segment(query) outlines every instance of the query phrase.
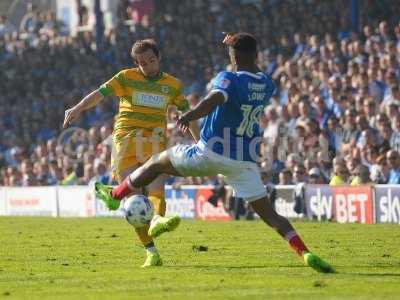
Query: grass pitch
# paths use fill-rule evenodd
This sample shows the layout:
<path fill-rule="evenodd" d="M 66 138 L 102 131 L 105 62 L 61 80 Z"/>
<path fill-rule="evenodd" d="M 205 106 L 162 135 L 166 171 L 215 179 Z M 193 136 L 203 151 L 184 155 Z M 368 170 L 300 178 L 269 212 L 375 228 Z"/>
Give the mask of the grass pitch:
<path fill-rule="evenodd" d="M 261 222 L 212 222 L 184 221 L 175 232 L 165 234 L 156 241 L 164 260 L 164 267 L 143 270 L 138 267 L 144 262 L 144 251 L 137 241 L 132 229 L 124 220 L 107 218 L 89 219 L 57 219 L 49 218 L 1 217 L 0 222 L 0 299 L 246 299 L 400 299 L 400 227 L 396 225 L 369 225 L 295 222 L 295 227 L 312 250 L 333 264 L 339 274 L 319 274 L 307 267 L 292 252 L 281 238 Z"/>

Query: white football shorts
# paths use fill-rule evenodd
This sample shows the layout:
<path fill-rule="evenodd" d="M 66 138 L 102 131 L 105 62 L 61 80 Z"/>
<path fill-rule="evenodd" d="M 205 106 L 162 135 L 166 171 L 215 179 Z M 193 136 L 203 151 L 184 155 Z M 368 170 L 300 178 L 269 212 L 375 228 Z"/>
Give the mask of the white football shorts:
<path fill-rule="evenodd" d="M 220 174 L 225 176 L 226 183 L 232 187 L 235 197 L 239 197 L 249 202 L 257 200 L 266 196 L 267 192 L 261 179 L 261 175 L 258 166 L 254 162 L 234 160 L 218 154 L 206 147 L 202 141 L 194 145 L 183 145 L 179 144 L 167 150 L 172 164 L 177 171 L 184 177 L 201 176 L 215 176 Z"/>

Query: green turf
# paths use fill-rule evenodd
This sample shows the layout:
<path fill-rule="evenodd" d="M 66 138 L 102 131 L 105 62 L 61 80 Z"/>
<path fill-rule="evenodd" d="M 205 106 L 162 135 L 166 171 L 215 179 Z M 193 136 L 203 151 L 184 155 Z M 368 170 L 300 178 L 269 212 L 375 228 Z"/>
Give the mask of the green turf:
<path fill-rule="evenodd" d="M 226 299 L 400 299 L 400 228 L 396 225 L 344 225 L 325 223 L 310 223 L 296 222 L 295 226 L 313 251 L 331 262 L 339 273 L 331 275 L 319 274 L 304 265 L 275 233 L 260 222 L 183 222 L 176 231 L 160 237 L 157 243 L 164 260 L 164 267 L 144 270 L 139 268 L 144 259 L 144 252 L 137 242 L 130 226 L 120 219 L 101 218 L 97 219 L 73 219 L 17 218 L 1 217 L 0 222 L 0 299 Z"/>

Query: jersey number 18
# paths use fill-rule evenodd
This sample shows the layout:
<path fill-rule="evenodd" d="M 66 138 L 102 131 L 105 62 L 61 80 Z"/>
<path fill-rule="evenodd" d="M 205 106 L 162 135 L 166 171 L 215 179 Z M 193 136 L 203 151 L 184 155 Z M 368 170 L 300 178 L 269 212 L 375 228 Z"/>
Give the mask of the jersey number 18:
<path fill-rule="evenodd" d="M 243 113 L 243 119 L 240 125 L 236 130 L 236 134 L 240 136 L 247 135 L 247 137 L 251 138 L 254 134 L 254 124 L 256 124 L 259 120 L 260 113 L 263 111 L 264 107 L 263 105 L 258 106 L 254 107 L 254 110 L 252 105 L 243 104 L 242 106 L 241 104 L 241 109 Z"/>

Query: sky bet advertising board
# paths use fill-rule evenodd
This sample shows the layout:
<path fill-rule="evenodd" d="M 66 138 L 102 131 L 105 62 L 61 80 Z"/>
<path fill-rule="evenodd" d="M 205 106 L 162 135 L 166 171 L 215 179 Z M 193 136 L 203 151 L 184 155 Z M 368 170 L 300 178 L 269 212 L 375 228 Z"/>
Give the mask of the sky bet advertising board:
<path fill-rule="evenodd" d="M 376 185 L 374 189 L 375 189 L 375 219 L 376 223 L 389 223 L 400 224 L 400 186 L 396 185 Z"/>
<path fill-rule="evenodd" d="M 358 223 L 373 224 L 373 209 L 372 190 L 371 186 L 364 186 L 352 187 L 348 186 L 338 187 L 332 187 L 324 185 L 308 185 L 305 192 L 307 209 L 307 215 L 309 219 L 324 220 L 333 220 L 339 223 Z"/>

